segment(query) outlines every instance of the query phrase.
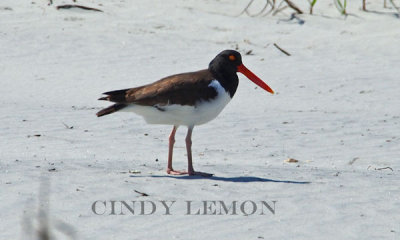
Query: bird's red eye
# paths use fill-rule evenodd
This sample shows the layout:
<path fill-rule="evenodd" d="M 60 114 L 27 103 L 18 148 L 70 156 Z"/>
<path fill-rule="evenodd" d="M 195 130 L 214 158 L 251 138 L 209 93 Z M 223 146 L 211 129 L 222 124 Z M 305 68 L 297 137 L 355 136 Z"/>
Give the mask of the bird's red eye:
<path fill-rule="evenodd" d="M 234 61 L 236 60 L 236 57 L 233 55 L 229 55 L 229 60 Z"/>

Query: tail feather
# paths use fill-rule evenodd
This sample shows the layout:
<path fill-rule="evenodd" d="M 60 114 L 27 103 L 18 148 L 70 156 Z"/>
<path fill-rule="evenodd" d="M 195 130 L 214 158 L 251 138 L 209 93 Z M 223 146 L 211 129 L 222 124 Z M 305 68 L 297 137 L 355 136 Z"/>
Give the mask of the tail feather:
<path fill-rule="evenodd" d="M 117 102 L 115 104 L 103 109 L 96 114 L 99 117 L 113 113 L 122 109 L 126 107 L 127 106 L 126 101 L 126 96 L 125 98 L 126 92 L 130 89 L 124 89 L 120 90 L 112 91 L 102 93 L 109 96 L 102 97 L 97 100 L 104 100 L 113 102 Z"/>
<path fill-rule="evenodd" d="M 126 92 L 130 89 L 121 89 L 123 90 L 119 90 L 111 91 L 103 93 L 104 94 L 109 96 L 102 97 L 97 100 L 106 100 L 114 102 L 125 102 L 126 100 Z"/>
<path fill-rule="evenodd" d="M 107 97 L 102 97 L 97 100 L 108 100 L 109 102 L 109 99 L 110 101 L 109 96 L 105 96 Z"/>
<path fill-rule="evenodd" d="M 99 117 L 113 113 L 122 109 L 126 107 L 128 105 L 126 104 L 121 103 L 117 103 L 113 105 L 103 109 L 96 114 L 97 116 L 98 117 Z M 106 100 L 108 99 L 103 99 Z M 101 100 L 103 100 L 102 98 Z"/>

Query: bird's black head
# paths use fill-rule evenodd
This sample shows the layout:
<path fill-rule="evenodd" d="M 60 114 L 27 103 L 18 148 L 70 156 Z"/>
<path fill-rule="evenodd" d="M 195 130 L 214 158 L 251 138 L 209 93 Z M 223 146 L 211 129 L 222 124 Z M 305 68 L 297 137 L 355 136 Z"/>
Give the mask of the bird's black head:
<path fill-rule="evenodd" d="M 209 66 L 209 70 L 218 81 L 222 84 L 224 88 L 228 90 L 232 98 L 234 94 L 238 85 L 238 77 L 236 73 L 240 72 L 246 76 L 246 77 L 265 90 L 273 94 L 274 92 L 269 86 L 248 69 L 244 65 L 242 62 L 242 58 L 239 52 L 232 50 L 225 50 L 220 53 L 210 62 Z"/>
<path fill-rule="evenodd" d="M 209 67 L 210 70 L 215 72 L 229 74 L 229 75 L 234 74 L 238 71 L 238 66 L 242 65 L 242 58 L 240 53 L 234 50 L 225 50 L 220 53 L 210 62 Z"/>

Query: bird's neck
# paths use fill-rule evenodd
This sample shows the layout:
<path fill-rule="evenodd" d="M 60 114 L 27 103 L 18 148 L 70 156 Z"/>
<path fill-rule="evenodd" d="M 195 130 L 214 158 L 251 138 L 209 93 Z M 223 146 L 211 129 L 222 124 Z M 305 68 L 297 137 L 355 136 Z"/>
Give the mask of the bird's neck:
<path fill-rule="evenodd" d="M 219 81 L 222 86 L 229 94 L 232 99 L 237 89 L 239 81 L 236 72 L 227 71 L 219 70 L 214 70 L 211 68 L 209 69 L 215 78 L 215 79 Z"/>

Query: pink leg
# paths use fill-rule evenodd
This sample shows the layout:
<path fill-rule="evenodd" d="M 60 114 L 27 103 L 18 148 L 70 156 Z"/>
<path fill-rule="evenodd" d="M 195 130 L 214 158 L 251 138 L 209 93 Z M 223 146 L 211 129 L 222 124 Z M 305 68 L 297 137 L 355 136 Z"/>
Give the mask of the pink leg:
<path fill-rule="evenodd" d="M 192 153 L 191 148 L 192 144 L 191 135 L 192 137 L 193 126 L 189 126 L 188 129 L 187 135 L 185 141 L 186 139 L 186 145 L 188 161 L 188 174 L 191 175 L 196 175 L 206 177 L 211 177 L 213 174 L 206 173 L 202 172 L 198 172 L 194 171 L 192 160 Z"/>
<path fill-rule="evenodd" d="M 192 155 L 191 148 L 192 144 L 191 137 L 192 135 L 193 127 L 189 126 L 188 129 L 187 135 L 185 140 L 186 144 L 187 153 L 188 161 L 188 171 L 189 175 L 194 175 L 194 170 L 192 162 Z"/>
<path fill-rule="evenodd" d="M 187 172 L 185 171 L 175 171 L 172 166 L 173 151 L 173 147 L 175 142 L 175 136 L 178 126 L 174 126 L 172 131 L 169 137 L 169 147 L 168 160 L 167 173 L 173 175 L 178 175 L 187 174 Z"/>

